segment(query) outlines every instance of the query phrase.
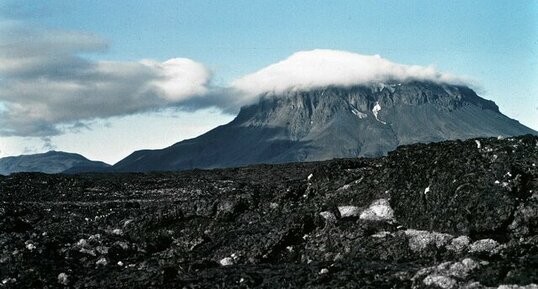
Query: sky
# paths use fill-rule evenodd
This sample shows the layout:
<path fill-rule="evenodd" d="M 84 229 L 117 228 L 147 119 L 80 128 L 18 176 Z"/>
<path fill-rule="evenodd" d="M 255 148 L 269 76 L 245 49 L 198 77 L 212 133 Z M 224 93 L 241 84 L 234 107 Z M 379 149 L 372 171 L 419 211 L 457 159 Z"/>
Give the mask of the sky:
<path fill-rule="evenodd" d="M 88 158 L 113 164 L 138 149 L 163 148 L 184 139 L 191 138 L 232 120 L 239 107 L 247 102 L 240 92 L 253 92 L 283 71 L 293 76 L 292 63 L 308 70 L 315 57 L 344 62 L 362 57 L 371 63 L 380 61 L 398 69 L 464 79 L 483 97 L 495 101 L 503 113 L 538 131 L 538 1 L 292 1 L 233 1 L 152 1 L 78 0 L 50 1 L 0 0 L 0 157 L 57 150 L 80 153 Z M 254 87 L 244 83 L 258 83 Z"/>

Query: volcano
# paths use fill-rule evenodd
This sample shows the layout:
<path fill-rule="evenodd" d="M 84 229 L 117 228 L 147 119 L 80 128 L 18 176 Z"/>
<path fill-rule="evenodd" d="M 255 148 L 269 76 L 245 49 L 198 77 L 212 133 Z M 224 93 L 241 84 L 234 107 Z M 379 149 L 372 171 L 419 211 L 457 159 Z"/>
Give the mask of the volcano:
<path fill-rule="evenodd" d="M 537 133 L 537 132 L 502 114 L 496 104 L 479 96 L 468 86 L 426 81 L 410 81 L 404 82 L 388 81 L 349 86 L 330 86 L 307 89 L 292 89 L 278 93 L 263 93 L 257 103 L 242 107 L 236 118 L 228 124 L 220 126 L 198 137 L 182 141 L 164 149 L 136 151 L 112 167 L 113 171 L 130 172 L 187 170 L 198 168 L 221 168 L 263 163 L 268 164 L 325 160 L 337 158 L 371 157 L 383 155 L 399 146 L 414 143 L 427 143 L 448 140 L 498 136 L 503 137 Z"/>

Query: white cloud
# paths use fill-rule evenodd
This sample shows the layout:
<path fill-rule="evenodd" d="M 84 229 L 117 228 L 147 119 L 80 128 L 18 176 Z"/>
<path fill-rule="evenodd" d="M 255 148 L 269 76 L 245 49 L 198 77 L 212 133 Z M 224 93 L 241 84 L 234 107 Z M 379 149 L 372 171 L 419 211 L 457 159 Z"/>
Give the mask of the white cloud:
<path fill-rule="evenodd" d="M 149 60 L 143 61 L 141 63 L 159 71 L 162 76 L 162 78 L 153 81 L 152 84 L 156 87 L 163 90 L 164 94 L 163 97 L 170 101 L 180 101 L 185 100 L 195 95 L 202 95 L 207 93 L 208 91 L 207 85 L 212 76 L 210 71 L 201 64 L 186 58 L 174 58 L 161 63 Z"/>
<path fill-rule="evenodd" d="M 301 90 L 332 85 L 339 86 L 347 86 L 363 84 L 374 82 L 392 80 L 396 81 L 425 80 L 437 82 L 462 83 L 462 80 L 448 74 L 444 74 L 437 71 L 431 66 L 426 67 L 414 65 L 407 65 L 394 63 L 377 55 L 363 55 L 344 51 L 320 49 L 297 52 L 284 60 L 266 67 L 254 73 L 245 76 L 231 83 L 233 88 L 247 95 L 253 96 L 265 93 L 281 93 L 287 90 L 294 89 Z"/>
<path fill-rule="evenodd" d="M 127 115 L 190 103 L 206 94 L 211 77 L 211 73 L 205 66 L 190 59 L 176 58 L 161 62 L 152 60 L 132 61 L 92 61 L 80 56 L 80 53 L 97 52 L 106 49 L 107 44 L 103 39 L 87 33 L 31 29 L 17 25 L 0 29 L 0 135 L 39 136 L 48 136 L 62 133 L 61 125 L 74 124 L 99 118 Z"/>

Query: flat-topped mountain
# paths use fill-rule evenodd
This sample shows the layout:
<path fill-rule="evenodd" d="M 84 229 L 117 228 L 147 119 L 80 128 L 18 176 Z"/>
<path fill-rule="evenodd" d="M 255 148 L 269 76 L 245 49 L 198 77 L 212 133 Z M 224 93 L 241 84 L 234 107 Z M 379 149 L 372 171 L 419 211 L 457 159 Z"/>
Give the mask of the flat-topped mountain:
<path fill-rule="evenodd" d="M 196 138 L 182 141 L 163 149 L 137 151 L 113 166 L 113 171 L 183 170 L 197 168 L 233 167 L 259 163 L 278 163 L 325 160 L 335 158 L 342 158 L 383 155 L 400 145 L 479 137 L 533 134 L 537 132 L 502 114 L 494 102 L 482 98 L 466 86 L 423 81 L 393 82 L 387 81 L 347 87 L 333 86 L 303 90 L 288 90 L 282 93 L 264 93 L 257 103 L 243 107 L 238 115 L 232 122 L 214 129 Z"/>

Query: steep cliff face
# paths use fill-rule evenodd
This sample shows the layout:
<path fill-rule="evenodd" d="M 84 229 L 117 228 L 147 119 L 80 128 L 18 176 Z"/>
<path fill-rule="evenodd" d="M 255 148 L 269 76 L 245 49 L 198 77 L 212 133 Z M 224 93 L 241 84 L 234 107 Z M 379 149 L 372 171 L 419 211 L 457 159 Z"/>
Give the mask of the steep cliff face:
<path fill-rule="evenodd" d="M 197 168 L 231 167 L 259 163 L 281 163 L 299 161 L 312 161 L 336 158 L 383 155 L 401 145 L 413 143 L 490 136 L 510 136 L 537 133 L 518 122 L 503 115 L 495 104 L 478 96 L 473 90 L 466 87 L 428 82 L 417 82 L 401 83 L 393 82 L 347 87 L 330 87 L 304 91 L 289 91 L 284 95 L 266 94 L 261 97 L 258 103 L 244 107 L 233 121 L 196 138 L 180 142 L 166 149 L 137 151 L 115 165 L 114 169 L 119 171 L 179 170 Z"/>

